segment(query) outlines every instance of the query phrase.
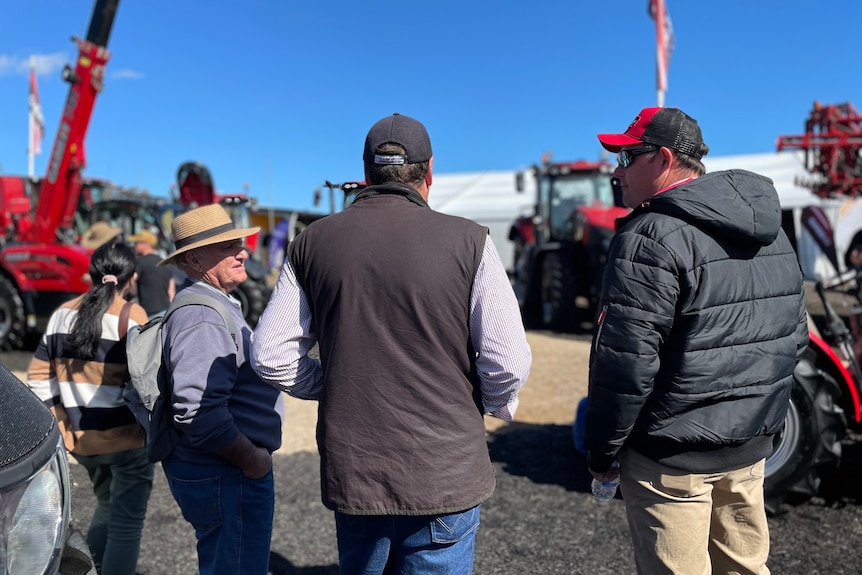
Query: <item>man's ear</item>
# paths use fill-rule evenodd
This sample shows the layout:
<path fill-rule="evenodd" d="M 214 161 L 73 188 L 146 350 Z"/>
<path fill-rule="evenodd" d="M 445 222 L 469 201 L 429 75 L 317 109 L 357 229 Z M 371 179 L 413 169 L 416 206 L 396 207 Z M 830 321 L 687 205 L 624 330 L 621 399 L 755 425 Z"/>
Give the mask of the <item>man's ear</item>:
<path fill-rule="evenodd" d="M 430 188 L 433 178 L 432 173 L 433 169 L 434 157 L 432 156 L 429 160 L 428 169 L 425 177 L 425 181 L 426 187 Z"/>
<path fill-rule="evenodd" d="M 192 269 L 196 271 L 203 271 L 203 265 L 201 264 L 200 255 L 197 249 L 193 249 L 185 253 L 186 262 L 188 266 Z"/>
<path fill-rule="evenodd" d="M 668 168 L 673 161 L 673 152 L 669 148 L 665 147 L 661 147 L 659 151 L 661 155 L 663 163 L 667 163 Z"/>

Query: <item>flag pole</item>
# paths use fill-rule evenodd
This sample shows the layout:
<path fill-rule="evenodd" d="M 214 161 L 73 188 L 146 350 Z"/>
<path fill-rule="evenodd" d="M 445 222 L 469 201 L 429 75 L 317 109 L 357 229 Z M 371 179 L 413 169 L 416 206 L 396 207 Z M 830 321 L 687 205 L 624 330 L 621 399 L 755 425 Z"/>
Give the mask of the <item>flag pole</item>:
<path fill-rule="evenodd" d="M 35 136 L 34 123 L 35 125 L 34 110 L 31 102 L 28 106 L 28 143 L 27 147 L 28 157 L 28 175 L 31 179 L 35 177 L 35 155 L 34 144 Z M 35 73 L 35 57 L 31 55 L 30 60 L 30 78 L 32 78 Z M 33 97 L 30 86 L 28 84 L 28 93 L 29 97 L 28 101 Z"/>
<path fill-rule="evenodd" d="M 666 63 L 666 41 L 664 27 L 665 29 L 665 5 L 664 0 L 657 0 L 656 7 L 655 21 L 656 25 L 657 67 L 657 107 L 663 107 L 664 103 L 666 76 L 667 70 L 665 69 Z"/>

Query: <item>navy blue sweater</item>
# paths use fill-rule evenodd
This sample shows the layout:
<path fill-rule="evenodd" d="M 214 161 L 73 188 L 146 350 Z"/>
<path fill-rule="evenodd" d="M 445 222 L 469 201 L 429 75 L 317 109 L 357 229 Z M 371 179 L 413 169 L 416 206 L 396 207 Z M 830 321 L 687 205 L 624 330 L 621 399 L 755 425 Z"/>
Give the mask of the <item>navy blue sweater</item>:
<path fill-rule="evenodd" d="M 232 443 L 242 433 L 255 444 L 272 452 L 280 447 L 284 408 L 281 392 L 260 380 L 248 362 L 251 330 L 245 321 L 237 301 L 224 295 L 205 284 L 188 280 L 177 294 L 179 299 L 185 291 L 206 294 L 218 298 L 232 314 L 237 329 L 241 329 L 242 344 L 238 349 L 219 313 L 212 308 L 196 305 L 185 306 L 172 314 L 163 330 L 165 355 L 173 377 L 173 409 L 175 426 L 183 433 L 181 440 L 169 459 L 202 464 L 224 464 L 225 460 L 214 453 Z"/>

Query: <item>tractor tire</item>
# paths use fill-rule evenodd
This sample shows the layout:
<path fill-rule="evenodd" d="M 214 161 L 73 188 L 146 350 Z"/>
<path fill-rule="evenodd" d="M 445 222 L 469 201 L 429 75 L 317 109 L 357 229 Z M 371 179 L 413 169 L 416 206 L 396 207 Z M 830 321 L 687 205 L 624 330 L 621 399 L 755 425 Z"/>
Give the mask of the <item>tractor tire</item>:
<path fill-rule="evenodd" d="M 24 306 L 21 296 L 16 287 L 7 277 L 0 276 L 0 350 L 11 351 L 23 349 L 27 332 L 26 317 Z"/>
<path fill-rule="evenodd" d="M 572 330 L 576 327 L 577 315 L 574 271 L 569 253 L 565 251 L 547 252 L 542 263 L 541 290 L 541 301 L 542 323 L 545 328 L 555 330 Z"/>
<path fill-rule="evenodd" d="M 253 329 L 257 324 L 267 304 L 268 298 L 268 290 L 262 282 L 250 278 L 237 286 L 231 294 L 241 302 L 242 306 L 243 314 L 249 326 Z"/>
<path fill-rule="evenodd" d="M 518 239 L 515 246 L 520 246 L 518 250 L 518 256 L 515 260 L 514 267 L 514 272 L 511 282 L 521 313 L 522 319 L 526 328 L 532 329 L 540 326 L 541 317 L 540 310 L 540 281 L 532 271 L 537 266 L 531 266 L 531 261 L 535 256 L 535 251 L 531 246 L 525 245 L 523 241 Z"/>
<path fill-rule="evenodd" d="M 844 412 L 835 402 L 840 390 L 832 377 L 815 367 L 815 353 L 809 348 L 794 372 L 794 383 L 784 429 L 776 438 L 773 453 L 766 461 L 765 480 L 766 511 L 773 516 L 782 513 L 782 505 L 790 495 L 806 499 L 817 495 L 823 475 L 837 470 L 841 455 L 841 441 L 845 435 L 847 427 Z"/>

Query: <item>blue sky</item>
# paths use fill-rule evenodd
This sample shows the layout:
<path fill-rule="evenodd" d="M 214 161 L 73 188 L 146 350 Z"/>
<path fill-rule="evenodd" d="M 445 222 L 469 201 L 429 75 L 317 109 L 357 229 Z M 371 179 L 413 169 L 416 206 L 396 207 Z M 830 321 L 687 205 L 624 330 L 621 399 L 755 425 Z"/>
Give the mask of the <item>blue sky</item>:
<path fill-rule="evenodd" d="M 207 164 L 220 191 L 241 192 L 245 184 L 262 205 L 312 210 L 313 190 L 325 181 L 362 180 L 361 152 L 366 132 L 375 121 L 395 111 L 423 121 L 431 134 L 437 174 L 519 169 L 537 162 L 546 150 L 558 161 L 599 158 L 598 132 L 622 131 L 642 107 L 655 105 L 655 25 L 647 14 L 647 0 L 496 2 L 438 0 L 434 2 L 241 0 L 121 0 L 110 40 L 106 87 L 96 103 L 86 141 L 87 174 L 166 196 L 180 164 L 190 159 Z M 666 0 L 675 34 L 665 105 L 682 108 L 700 122 L 712 156 L 772 152 L 778 135 L 801 133 L 813 102 L 862 104 L 862 64 L 859 59 L 862 3 L 857 0 L 806 0 L 714 1 Z M 69 37 L 86 35 L 94 0 L 31 0 L 5 3 L 0 21 L 0 165 L 3 173 L 27 173 L 27 61 L 37 55 L 39 91 L 47 128 L 42 154 L 36 158 L 36 175 L 44 175 L 68 87 L 59 77 L 63 63 L 73 63 L 78 51 Z"/>

